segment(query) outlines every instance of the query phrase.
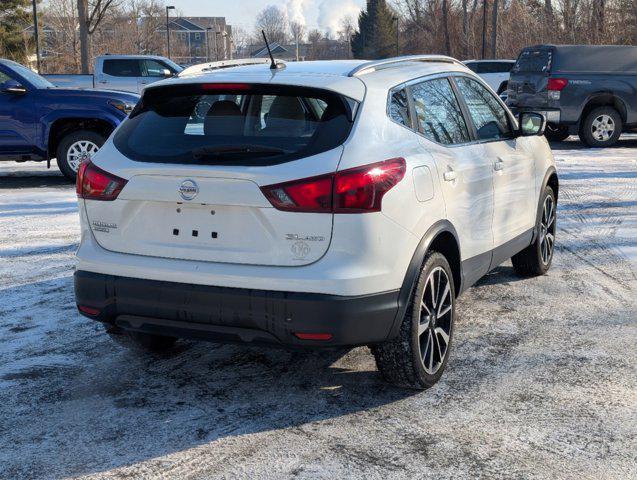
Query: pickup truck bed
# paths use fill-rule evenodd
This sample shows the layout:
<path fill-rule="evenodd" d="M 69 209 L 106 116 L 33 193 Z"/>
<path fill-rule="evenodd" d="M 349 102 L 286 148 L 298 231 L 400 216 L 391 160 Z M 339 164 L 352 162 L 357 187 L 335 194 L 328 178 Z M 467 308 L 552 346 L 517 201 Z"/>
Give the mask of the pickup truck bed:
<path fill-rule="evenodd" d="M 94 75 L 90 74 L 47 74 L 41 75 L 57 87 L 86 88 L 95 88 L 94 79 Z"/>

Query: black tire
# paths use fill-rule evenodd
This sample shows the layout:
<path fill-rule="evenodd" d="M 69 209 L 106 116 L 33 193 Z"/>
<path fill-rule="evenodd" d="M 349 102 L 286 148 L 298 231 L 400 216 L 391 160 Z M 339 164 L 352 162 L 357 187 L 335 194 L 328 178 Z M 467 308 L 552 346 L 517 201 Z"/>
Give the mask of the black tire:
<path fill-rule="evenodd" d="M 557 204 L 553 190 L 550 186 L 546 186 L 541 196 L 538 217 L 536 221 L 536 237 L 533 243 L 525 249 L 512 257 L 511 259 L 514 270 L 518 275 L 526 277 L 535 276 L 540 276 L 546 274 L 552 263 L 555 241 L 555 237 L 557 221 Z M 553 208 L 551 215 L 553 220 L 545 218 L 545 207 L 547 201 L 552 202 Z M 545 262 L 545 247 L 547 248 L 548 260 Z M 543 224 L 549 222 L 548 228 L 543 227 Z"/>
<path fill-rule="evenodd" d="M 158 353 L 167 351 L 174 347 L 177 338 L 165 336 L 155 335 L 145 333 L 119 330 L 120 329 L 107 329 L 107 332 L 111 338 L 120 345 L 132 350 Z"/>
<path fill-rule="evenodd" d="M 508 83 L 509 82 L 506 81 L 502 82 L 498 89 L 497 94 L 500 95 L 508 89 Z"/>
<path fill-rule="evenodd" d="M 549 142 L 560 142 L 566 140 L 570 135 L 568 126 L 559 125 L 548 123 L 545 130 L 545 136 Z"/>
<path fill-rule="evenodd" d="M 455 316 L 455 287 L 451 269 L 445 257 L 437 252 L 430 252 L 425 260 L 397 338 L 371 347 L 378 369 L 385 380 L 397 386 L 421 390 L 433 386 L 441 377 L 447 364 L 452 341 Z M 432 309 L 430 275 L 435 278 L 440 271 L 444 271 L 449 287 L 449 294 L 440 299 L 446 288 L 439 292 L 436 314 L 449 308 L 448 312 L 436 318 L 426 314 Z M 447 336 L 446 347 L 442 355 L 442 361 L 436 351 L 441 352 L 444 336 L 436 331 L 446 329 Z M 431 369 L 433 360 L 437 358 L 436 369 L 428 372 L 424 364 L 430 357 L 429 368 Z M 420 306 L 422 302 L 430 306 L 424 308 Z M 431 351 L 429 351 L 429 341 L 431 341 Z M 421 325 L 421 317 L 425 318 Z M 423 339 L 425 343 L 423 352 Z M 442 281 L 437 285 L 443 285 Z M 420 329 L 426 325 L 426 329 Z M 428 351 L 432 356 L 428 357 Z"/>
<path fill-rule="evenodd" d="M 619 112 L 612 107 L 604 106 L 593 109 L 585 118 L 580 126 L 579 136 L 582 142 L 590 147 L 608 147 L 614 145 L 618 140 L 622 132 L 623 122 Z M 600 119 L 611 119 L 606 121 L 606 125 L 610 128 L 612 125 L 612 133 L 605 139 L 600 138 L 600 136 L 605 136 L 604 131 L 609 132 L 605 128 L 599 129 L 595 126 Z"/>
<path fill-rule="evenodd" d="M 69 161 L 69 151 L 73 145 L 79 142 L 89 142 L 99 148 L 105 143 L 106 138 L 97 132 L 88 130 L 78 130 L 67 134 L 61 140 L 57 148 L 56 156 L 58 167 L 64 176 L 70 180 L 75 181 L 77 173 L 77 169 L 75 169 Z"/>

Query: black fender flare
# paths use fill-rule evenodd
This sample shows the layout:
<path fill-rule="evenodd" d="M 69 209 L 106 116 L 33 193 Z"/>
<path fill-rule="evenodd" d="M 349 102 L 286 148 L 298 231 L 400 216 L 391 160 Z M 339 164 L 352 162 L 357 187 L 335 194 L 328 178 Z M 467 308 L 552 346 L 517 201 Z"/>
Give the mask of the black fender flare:
<path fill-rule="evenodd" d="M 532 245 L 535 241 L 538 235 L 537 224 L 539 219 L 542 212 L 543 205 L 542 198 L 542 193 L 547 185 L 551 176 L 555 174 L 558 179 L 558 186 L 559 184 L 559 177 L 557 177 L 557 170 L 552 164 L 547 170 L 545 174 L 542 182 L 541 187 L 538 193 L 538 204 L 536 214 L 536 220 L 535 224 L 533 228 L 533 233 L 531 241 Z M 554 192 L 555 196 L 556 208 L 558 201 L 558 192 Z"/>
<path fill-rule="evenodd" d="M 394 338 L 398 335 L 401 325 L 412 296 L 416 283 L 426 256 L 432 243 L 436 236 L 442 233 L 447 232 L 453 235 L 460 251 L 460 244 L 458 240 L 458 236 L 455 227 L 447 220 L 439 220 L 428 229 L 417 246 L 407 269 L 398 297 L 398 309 L 391 328 L 387 338 L 388 340 Z M 456 294 L 459 294 L 461 286 L 456 286 Z M 460 271 L 460 279 L 463 275 Z"/>

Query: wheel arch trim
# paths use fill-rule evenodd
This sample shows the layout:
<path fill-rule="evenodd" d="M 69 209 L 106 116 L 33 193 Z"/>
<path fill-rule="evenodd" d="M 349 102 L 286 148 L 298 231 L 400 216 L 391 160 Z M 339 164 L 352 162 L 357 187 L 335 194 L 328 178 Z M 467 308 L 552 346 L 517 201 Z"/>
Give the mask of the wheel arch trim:
<path fill-rule="evenodd" d="M 450 233 L 455 239 L 461 261 L 460 245 L 457 232 L 453 225 L 447 220 L 439 220 L 430 227 L 423 236 L 415 250 L 406 272 L 398 297 L 398 309 L 389 333 L 387 339 L 395 338 L 399 333 L 402 322 L 408 307 L 419 275 L 426 256 L 429 251 L 432 244 L 438 235 L 445 233 Z M 455 285 L 456 291 L 456 296 L 460 294 L 461 290 L 461 285 Z M 459 276 L 462 280 L 462 272 L 460 271 Z"/>
<path fill-rule="evenodd" d="M 559 191 L 559 179 L 556 168 L 552 164 L 546 171 L 540 188 L 538 194 L 538 202 L 536 214 L 536 219 L 535 224 L 533 228 L 533 235 L 531 241 L 531 243 L 535 242 L 538 234 L 538 227 L 537 220 L 541 214 L 543 203 L 542 194 L 544 190 L 549 183 L 550 179 L 554 176 L 558 187 L 557 191 L 554 191 L 556 208 L 558 203 Z"/>

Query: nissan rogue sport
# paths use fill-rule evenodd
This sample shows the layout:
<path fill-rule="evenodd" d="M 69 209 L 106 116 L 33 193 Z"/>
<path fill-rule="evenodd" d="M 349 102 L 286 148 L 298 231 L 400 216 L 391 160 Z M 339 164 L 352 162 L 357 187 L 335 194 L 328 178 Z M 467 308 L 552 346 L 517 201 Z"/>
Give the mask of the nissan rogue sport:
<path fill-rule="evenodd" d="M 162 81 L 148 87 L 134 110 L 93 158 L 81 166 L 77 182 L 82 230 L 75 281 L 76 303 L 81 314 L 103 323 L 108 333 L 132 346 L 155 350 L 169 349 L 178 338 L 319 347 L 369 345 L 383 377 L 394 384 L 421 389 L 435 384 L 446 367 L 453 336 L 457 296 L 493 268 L 511 257 L 515 271 L 524 276 L 544 274 L 550 267 L 554 250 L 558 181 L 551 152 L 542 134 L 546 120 L 541 114 L 525 112 L 516 120 L 490 88 L 464 65 L 448 57 L 416 56 L 374 61 L 325 61 L 293 63 L 273 70 L 266 65 L 243 66 Z"/>

